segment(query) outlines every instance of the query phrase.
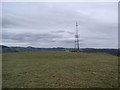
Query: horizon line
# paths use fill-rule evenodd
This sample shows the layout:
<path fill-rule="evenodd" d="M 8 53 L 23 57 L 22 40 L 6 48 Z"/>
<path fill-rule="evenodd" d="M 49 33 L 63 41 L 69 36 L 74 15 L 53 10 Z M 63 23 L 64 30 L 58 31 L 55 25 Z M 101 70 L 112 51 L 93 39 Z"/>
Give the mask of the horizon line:
<path fill-rule="evenodd" d="M 68 48 L 68 47 L 59 46 L 53 47 L 55 46 L 51 47 L 43 47 L 31 46 L 13 46 L 0 44 L 0 46 L 15 47 L 23 47 L 27 48 L 27 47 L 40 48 Z M 91 49 L 89 48 L 94 49 L 120 49 L 118 46 L 118 48 L 106 47 L 81 47 L 80 49 L 88 48 Z M 69 47 L 69 48 L 73 48 L 74 47 Z"/>

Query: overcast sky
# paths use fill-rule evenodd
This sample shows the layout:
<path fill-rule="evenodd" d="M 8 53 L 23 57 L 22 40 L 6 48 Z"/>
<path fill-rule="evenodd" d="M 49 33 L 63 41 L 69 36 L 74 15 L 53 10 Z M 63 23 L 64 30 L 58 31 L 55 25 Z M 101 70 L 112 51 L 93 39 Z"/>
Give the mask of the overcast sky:
<path fill-rule="evenodd" d="M 41 47 L 69 47 L 73 48 L 75 46 L 74 45 L 75 23 L 78 22 L 79 27 L 79 31 L 80 47 L 83 48 L 117 48 L 118 46 L 118 3 L 116 2 L 84 2 L 86 3 L 80 2 L 70 2 L 55 2 L 51 2 L 47 3 L 41 2 L 31 3 L 33 2 L 24 3 L 26 2 L 16 3 L 12 2 L 10 3 L 6 2 L 8 3 L 2 3 L 2 26 L 2 38 L 3 42 L 2 43 L 3 45 L 14 46 L 23 46 L 28 47 L 26 46 Z"/>

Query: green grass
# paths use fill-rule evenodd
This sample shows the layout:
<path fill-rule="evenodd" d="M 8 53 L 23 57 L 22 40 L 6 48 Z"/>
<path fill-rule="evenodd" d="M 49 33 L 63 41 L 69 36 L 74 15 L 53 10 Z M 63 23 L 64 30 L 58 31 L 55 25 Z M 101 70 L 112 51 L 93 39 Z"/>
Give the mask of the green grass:
<path fill-rule="evenodd" d="M 97 88 L 95 87 L 102 88 L 111 88 L 118 87 L 118 57 L 116 56 L 111 55 L 103 53 L 83 53 L 67 52 L 63 52 L 49 51 L 47 52 L 33 52 L 13 53 L 7 53 L 3 54 L 3 59 L 2 61 L 3 71 L 2 75 L 3 79 L 3 88 Z"/>

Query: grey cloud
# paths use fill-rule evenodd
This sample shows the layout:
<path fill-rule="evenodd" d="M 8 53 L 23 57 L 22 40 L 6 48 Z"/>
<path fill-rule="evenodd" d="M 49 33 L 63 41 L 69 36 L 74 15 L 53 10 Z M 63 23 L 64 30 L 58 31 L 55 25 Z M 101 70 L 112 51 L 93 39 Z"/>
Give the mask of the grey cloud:
<path fill-rule="evenodd" d="M 74 44 L 75 41 L 73 40 L 75 39 L 71 40 L 67 39 L 69 40 L 60 40 L 60 42 L 68 44 Z M 79 40 L 81 44 L 83 41 L 83 40 Z"/>
<path fill-rule="evenodd" d="M 10 33 L 3 33 L 2 36 L 3 39 L 8 39 L 17 40 L 23 42 L 21 41 L 35 42 L 41 40 L 39 41 L 44 41 L 45 42 L 49 40 L 51 41 L 52 39 L 61 38 L 62 36 L 61 35 L 57 35 L 46 33 L 39 34 L 25 33 L 20 34 Z"/>
<path fill-rule="evenodd" d="M 5 19 L 3 16 L 2 21 L 2 27 L 5 28 L 9 27 L 8 28 L 10 27 L 14 27 L 20 25 L 18 23 L 14 21 L 14 18 L 13 20 L 9 18 L 6 17 Z"/>
<path fill-rule="evenodd" d="M 50 31 L 53 33 L 64 33 L 66 31 L 62 30 L 57 30 L 59 31 Z"/>
<path fill-rule="evenodd" d="M 67 31 L 66 33 L 70 34 L 74 34 L 74 32 Z"/>
<path fill-rule="evenodd" d="M 52 33 L 56 33 L 57 34 L 59 33 L 64 34 L 62 33 L 67 34 L 73 34 L 74 36 L 74 32 L 62 30 L 58 30 L 56 31 L 51 31 Z"/>
<path fill-rule="evenodd" d="M 36 34 L 30 33 L 19 33 L 19 34 L 7 32 L 3 32 L 2 36 L 3 42 L 12 43 L 17 43 L 15 42 L 24 43 L 28 43 L 29 45 L 33 45 L 37 46 L 41 44 L 41 43 L 45 43 L 45 47 L 47 45 L 51 45 L 49 46 L 47 47 L 54 47 L 52 45 L 57 46 L 61 46 L 61 44 L 64 48 L 64 46 L 68 46 L 69 47 L 68 45 L 70 45 L 70 48 L 72 46 L 73 48 L 74 40 L 74 39 L 65 38 L 64 36 L 60 34 L 48 33 L 40 33 Z"/>
<path fill-rule="evenodd" d="M 3 23 L 3 29 L 7 28 L 10 33 L 6 32 L 3 33 L 3 42 L 8 42 L 6 41 L 13 42 L 27 42 L 33 45 L 33 44 L 37 45 L 41 42 L 45 44 L 42 45 L 47 47 L 48 43 L 52 46 L 56 46 L 59 45 L 72 47 L 74 46 L 74 42 L 75 41 L 70 38 L 74 38 L 75 30 L 75 22 L 78 21 L 79 27 L 80 40 L 84 40 L 79 42 L 81 42 L 81 46 L 88 47 L 103 47 L 108 45 L 108 47 L 116 47 L 117 36 L 118 34 L 117 25 L 117 21 L 115 21 L 117 17 L 117 9 L 116 11 L 117 4 L 115 3 L 29 3 L 31 4 L 25 3 L 4 3 L 3 12 L 3 20 L 2 25 Z M 107 11 L 108 15 L 105 15 Z M 14 34 L 18 32 L 20 33 L 16 34 Z M 14 29 L 13 31 L 10 29 Z"/>
<path fill-rule="evenodd" d="M 69 44 L 73 44 L 74 42 L 74 40 L 60 40 L 60 42 Z"/>

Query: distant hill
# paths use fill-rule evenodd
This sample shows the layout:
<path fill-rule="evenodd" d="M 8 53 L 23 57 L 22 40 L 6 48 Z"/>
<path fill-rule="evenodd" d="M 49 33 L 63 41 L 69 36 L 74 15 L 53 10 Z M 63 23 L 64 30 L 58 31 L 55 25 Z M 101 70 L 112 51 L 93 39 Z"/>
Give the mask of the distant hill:
<path fill-rule="evenodd" d="M 66 50 L 70 51 L 74 48 L 64 48 L 60 47 L 54 48 L 37 48 L 29 46 L 30 47 L 10 47 L 2 45 L 0 45 L 1 48 L 2 46 L 2 50 L 0 47 L 0 51 L 3 53 L 12 52 L 19 52 L 32 51 L 65 51 Z M 120 51 L 119 53 L 118 49 L 100 49 L 88 48 L 84 48 L 79 50 L 82 52 L 91 53 L 98 53 L 99 52 L 106 53 L 119 56 L 120 55 Z"/>
<path fill-rule="evenodd" d="M 2 48 L 0 50 L 3 52 L 1 53 L 12 52 L 19 52 L 32 51 L 64 51 L 66 49 L 64 48 L 59 48 L 61 47 L 55 48 L 37 48 L 29 46 L 30 47 L 10 47 L 2 45 L 0 45 Z"/>
<path fill-rule="evenodd" d="M 19 52 L 17 50 L 11 47 L 6 46 L 2 45 L 0 45 L 0 52 L 4 53 L 9 52 Z"/>
<path fill-rule="evenodd" d="M 119 56 L 120 54 L 118 49 L 95 49 L 91 48 L 93 49 L 85 48 L 87 49 L 83 49 L 82 52 L 91 53 L 95 53 L 99 52 L 106 53 L 114 55 Z"/>

